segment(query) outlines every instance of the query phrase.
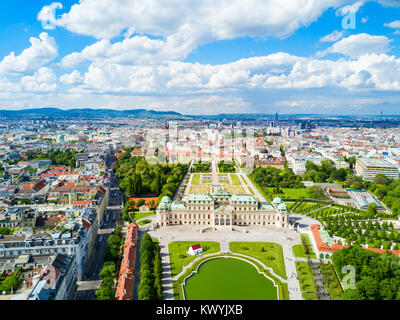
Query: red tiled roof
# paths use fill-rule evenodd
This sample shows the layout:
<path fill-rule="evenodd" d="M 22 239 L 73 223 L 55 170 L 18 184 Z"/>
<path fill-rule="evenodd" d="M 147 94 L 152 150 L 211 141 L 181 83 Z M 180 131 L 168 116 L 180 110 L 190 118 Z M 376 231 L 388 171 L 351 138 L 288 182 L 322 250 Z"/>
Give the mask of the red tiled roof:
<path fill-rule="evenodd" d="M 322 241 L 321 237 L 319 233 L 320 226 L 316 224 L 314 224 L 310 226 L 310 228 L 313 233 L 316 244 L 319 251 L 331 251 L 328 245 Z"/>
<path fill-rule="evenodd" d="M 201 248 L 201 245 L 199 244 L 195 244 L 197 245 L 193 245 L 192 248 L 191 246 L 192 250 L 196 250 Z"/>
<path fill-rule="evenodd" d="M 376 252 L 381 254 L 386 252 L 387 251 L 388 251 L 394 254 L 399 257 L 400 257 L 400 251 L 398 250 L 388 250 L 384 249 L 372 248 L 365 248 L 371 251 Z"/>
<path fill-rule="evenodd" d="M 326 251 L 333 252 L 338 251 L 349 246 L 343 246 L 336 243 L 332 244 L 331 248 L 325 243 L 322 240 L 320 236 L 318 231 L 320 228 L 320 226 L 316 224 L 309 226 L 312 231 L 319 251 Z M 398 250 L 392 250 L 373 248 L 367 248 L 363 247 L 364 249 L 382 254 L 388 251 L 394 254 L 399 257 L 400 257 L 400 251 Z"/>
<path fill-rule="evenodd" d="M 133 285 L 134 267 L 134 263 L 136 250 L 136 244 L 138 228 L 138 225 L 134 223 L 129 224 L 125 242 L 124 247 L 124 252 L 120 268 L 118 284 L 116 292 L 116 300 L 131 300 L 132 291 Z"/>
<path fill-rule="evenodd" d="M 73 204 L 74 207 L 86 207 L 89 203 L 90 205 L 94 202 L 90 201 L 74 201 Z"/>
<path fill-rule="evenodd" d="M 331 189 L 329 190 L 333 193 L 346 193 L 346 191 L 344 190 L 337 190 Z"/>
<path fill-rule="evenodd" d="M 91 225 L 90 221 L 84 218 L 82 218 L 82 222 L 83 226 L 87 229 L 85 230 L 89 230 Z"/>

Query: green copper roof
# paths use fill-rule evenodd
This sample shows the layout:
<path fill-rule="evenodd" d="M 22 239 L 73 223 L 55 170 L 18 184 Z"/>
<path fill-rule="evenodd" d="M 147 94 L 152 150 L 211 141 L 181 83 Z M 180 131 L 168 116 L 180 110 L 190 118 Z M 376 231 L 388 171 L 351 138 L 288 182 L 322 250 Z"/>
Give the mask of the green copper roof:
<path fill-rule="evenodd" d="M 282 203 L 280 203 L 277 208 L 279 211 L 287 211 L 288 209 L 286 204 Z"/>
<path fill-rule="evenodd" d="M 274 207 L 269 203 L 267 202 L 263 202 L 259 204 L 261 205 L 260 206 L 259 210 L 271 211 L 275 211 Z"/>
<path fill-rule="evenodd" d="M 334 241 L 329 235 L 327 231 L 323 230 L 318 230 L 319 233 L 321 237 L 321 240 L 325 243 L 330 247 L 331 247 L 334 242 Z"/>
<path fill-rule="evenodd" d="M 166 196 L 164 196 L 161 200 L 157 208 L 161 210 L 168 210 L 169 206 L 169 205 L 171 201 L 170 197 Z"/>
<path fill-rule="evenodd" d="M 278 197 L 276 197 L 273 199 L 273 203 L 276 204 L 278 204 L 282 203 L 282 199 Z"/>
<path fill-rule="evenodd" d="M 249 194 L 233 194 L 231 197 L 231 199 L 232 203 L 236 203 L 251 204 L 256 204 L 257 202 L 257 200 L 253 195 Z"/>
<path fill-rule="evenodd" d="M 188 203 L 209 203 L 213 202 L 213 196 L 209 194 L 204 194 L 196 193 L 194 194 L 190 194 L 188 199 Z"/>
<path fill-rule="evenodd" d="M 218 190 L 214 192 L 213 195 L 216 196 L 222 196 L 226 197 L 227 196 L 229 197 L 231 195 L 228 191 L 224 190 Z"/>
<path fill-rule="evenodd" d="M 167 202 L 160 202 L 160 203 L 157 208 L 161 210 L 168 210 L 169 206 Z"/>
<path fill-rule="evenodd" d="M 186 209 L 186 203 L 183 201 L 176 201 L 172 202 L 172 203 L 170 207 L 171 210 L 182 210 Z"/>
<path fill-rule="evenodd" d="M 165 196 L 161 199 L 160 203 L 170 203 L 171 201 L 170 197 L 166 196 Z"/>

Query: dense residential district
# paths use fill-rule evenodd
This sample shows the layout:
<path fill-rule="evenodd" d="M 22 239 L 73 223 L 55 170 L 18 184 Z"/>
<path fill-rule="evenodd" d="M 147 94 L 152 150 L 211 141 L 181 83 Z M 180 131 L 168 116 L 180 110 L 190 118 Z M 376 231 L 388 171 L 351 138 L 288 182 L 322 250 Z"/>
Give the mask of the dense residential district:
<path fill-rule="evenodd" d="M 359 123 L 347 125 L 344 120 L 321 123 L 317 121 L 282 121 L 277 115 L 268 120 L 190 119 L 171 120 L 167 117 L 95 119 L 36 117 L 30 119 L 2 118 L 0 127 L 0 300 L 194 300 L 201 299 L 318 300 L 400 300 L 399 250 L 400 242 L 400 129 L 395 126 L 372 126 Z"/>

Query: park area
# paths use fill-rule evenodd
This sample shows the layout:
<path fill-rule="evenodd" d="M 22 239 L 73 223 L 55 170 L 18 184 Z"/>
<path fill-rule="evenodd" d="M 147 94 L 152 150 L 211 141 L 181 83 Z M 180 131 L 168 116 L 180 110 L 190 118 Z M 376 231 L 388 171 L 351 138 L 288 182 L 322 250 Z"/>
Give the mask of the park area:
<path fill-rule="evenodd" d="M 199 173 L 195 173 L 194 175 L 193 173 L 193 177 L 191 183 L 193 185 L 199 185 L 200 183 L 200 175 Z"/>
<path fill-rule="evenodd" d="M 249 193 L 244 187 L 238 174 L 232 173 L 219 173 L 217 177 L 217 182 L 223 189 L 231 194 L 245 194 Z M 213 176 L 209 173 L 192 173 L 192 177 L 191 182 L 188 186 L 188 190 L 190 194 L 201 193 L 206 194 L 210 194 L 213 192 L 213 188 L 211 185 L 213 182 Z M 254 194 L 254 192 L 250 192 Z"/>
<path fill-rule="evenodd" d="M 263 263 L 267 266 L 272 268 L 275 273 L 285 279 L 286 279 L 286 272 L 285 268 L 283 252 L 282 248 L 279 244 L 275 243 L 265 242 L 230 242 L 229 245 L 231 251 L 237 253 L 243 254 L 255 258 Z"/>
<path fill-rule="evenodd" d="M 233 185 L 241 185 L 241 183 L 239 177 L 238 178 L 237 174 L 233 174 L 234 173 L 230 174 L 230 175 L 232 182 Z"/>
<path fill-rule="evenodd" d="M 271 195 L 272 198 L 276 196 L 283 198 L 291 199 L 308 198 L 310 197 L 310 193 L 308 189 L 306 188 L 280 188 L 281 193 L 276 193 L 273 187 L 269 187 L 264 189 Z"/>
<path fill-rule="evenodd" d="M 203 249 L 203 253 L 206 254 L 215 253 L 220 251 L 220 246 L 218 242 L 206 241 L 177 241 L 171 242 L 168 246 L 170 258 L 171 275 L 174 276 L 178 274 L 182 271 L 183 266 L 188 264 L 198 256 L 192 256 L 189 254 L 187 252 L 190 247 L 196 244 L 200 244 Z"/>
<path fill-rule="evenodd" d="M 306 300 L 314 300 L 318 299 L 318 295 L 317 290 L 314 283 L 312 271 L 311 271 L 310 267 L 307 262 L 305 262 L 295 261 L 297 273 L 299 280 L 300 288 L 302 292 L 302 297 Z"/>
<path fill-rule="evenodd" d="M 192 186 L 190 189 L 190 193 L 194 194 L 195 193 L 210 193 L 210 187 L 208 186 L 201 185 L 199 186 Z"/>
<path fill-rule="evenodd" d="M 295 257 L 299 257 L 308 258 L 308 257 L 316 259 L 316 256 L 312 249 L 312 247 L 310 241 L 310 240 L 307 234 L 300 234 L 301 238 L 302 244 L 299 245 L 295 245 L 292 247 L 293 253 Z"/>
<path fill-rule="evenodd" d="M 277 287 L 275 287 L 273 281 L 258 272 L 254 266 L 245 261 L 233 258 L 218 258 L 209 260 L 200 265 L 198 272 L 186 280 L 185 291 L 186 300 L 277 300 Z"/>
<path fill-rule="evenodd" d="M 246 193 L 244 188 L 242 186 L 226 185 L 225 187 L 224 185 L 224 190 L 232 194 L 244 194 Z"/>

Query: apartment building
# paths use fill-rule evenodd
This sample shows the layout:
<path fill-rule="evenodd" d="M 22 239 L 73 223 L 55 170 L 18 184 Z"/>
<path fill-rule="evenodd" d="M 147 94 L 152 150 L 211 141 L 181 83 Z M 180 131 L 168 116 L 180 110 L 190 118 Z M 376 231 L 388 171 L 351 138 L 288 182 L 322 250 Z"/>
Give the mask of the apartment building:
<path fill-rule="evenodd" d="M 368 181 L 372 181 L 377 174 L 385 174 L 388 178 L 397 179 L 399 178 L 399 172 L 398 168 L 394 165 L 385 160 L 381 159 L 369 158 L 360 158 L 356 160 L 356 165 L 355 169 L 358 176 L 362 176 L 362 178 Z"/>

